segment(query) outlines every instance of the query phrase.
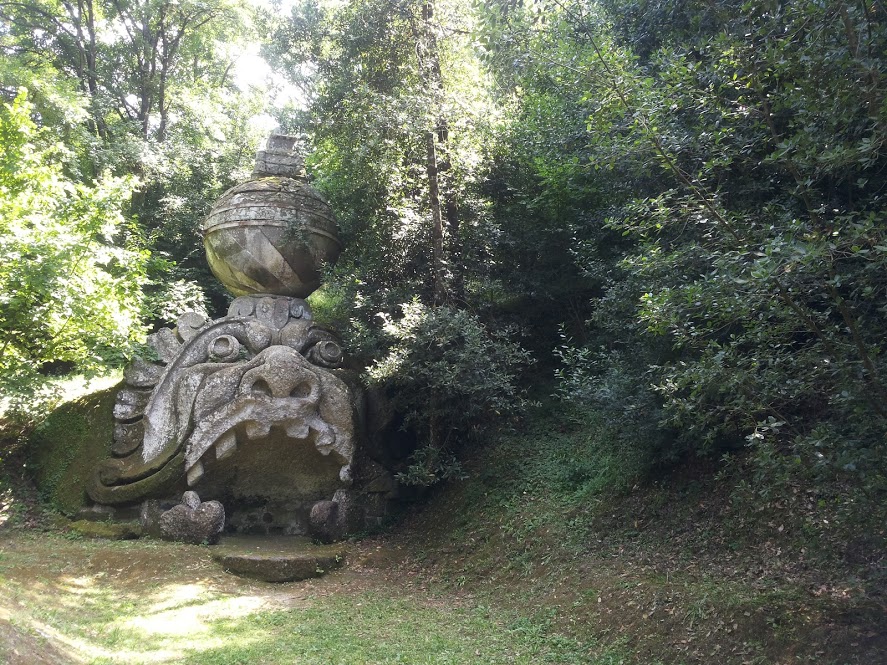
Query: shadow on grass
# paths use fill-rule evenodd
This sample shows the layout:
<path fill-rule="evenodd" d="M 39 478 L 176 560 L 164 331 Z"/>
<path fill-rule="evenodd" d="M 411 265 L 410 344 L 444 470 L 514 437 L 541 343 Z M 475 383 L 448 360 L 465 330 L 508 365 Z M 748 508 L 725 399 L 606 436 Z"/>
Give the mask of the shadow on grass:
<path fill-rule="evenodd" d="M 591 663 L 587 644 L 557 634 L 546 622 L 514 621 L 490 608 L 473 605 L 453 596 L 432 596 L 405 585 L 368 581 L 361 586 L 336 582 L 335 576 L 315 583 L 315 587 L 244 582 L 213 569 L 204 572 L 198 559 L 209 557 L 201 548 L 144 542 L 116 543 L 67 540 L 58 536 L 0 539 L 0 606 L 20 628 L 41 636 L 73 662 L 108 663 L 187 663 L 193 665 L 251 663 L 356 664 L 373 663 L 447 664 L 486 663 Z M 319 592 L 309 596 L 305 588 Z"/>

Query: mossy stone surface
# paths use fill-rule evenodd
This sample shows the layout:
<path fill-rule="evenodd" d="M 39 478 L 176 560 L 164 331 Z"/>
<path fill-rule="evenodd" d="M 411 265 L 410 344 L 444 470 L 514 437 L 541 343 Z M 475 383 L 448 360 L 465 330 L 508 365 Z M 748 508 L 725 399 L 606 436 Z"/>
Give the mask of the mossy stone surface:
<path fill-rule="evenodd" d="M 35 482 L 44 499 L 60 512 L 72 516 L 89 502 L 86 491 L 97 463 L 110 456 L 114 426 L 113 411 L 116 394 L 121 386 L 117 386 L 93 393 L 60 406 L 33 432 L 28 441 L 28 462 L 33 470 Z"/>
<path fill-rule="evenodd" d="M 99 522 L 87 520 L 80 520 L 71 523 L 69 527 L 71 530 L 85 537 L 92 538 L 101 538 L 113 540 L 127 540 L 140 538 L 142 530 L 138 522 Z"/>

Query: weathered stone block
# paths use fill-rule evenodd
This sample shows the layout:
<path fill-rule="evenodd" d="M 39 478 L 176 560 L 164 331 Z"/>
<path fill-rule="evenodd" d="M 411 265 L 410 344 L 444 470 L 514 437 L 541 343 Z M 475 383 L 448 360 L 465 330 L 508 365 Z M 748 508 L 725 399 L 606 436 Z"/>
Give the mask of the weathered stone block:
<path fill-rule="evenodd" d="M 221 552 L 214 554 L 213 558 L 217 561 L 228 571 L 236 575 L 268 582 L 282 582 L 299 581 L 320 576 L 340 566 L 344 556 L 334 553 L 317 553 L 308 551 L 303 553 L 286 554 L 238 553 Z"/>
<path fill-rule="evenodd" d="M 344 534 L 344 523 L 339 518 L 339 503 L 328 500 L 316 502 L 312 507 L 309 520 L 309 532 L 312 538 L 324 543 L 329 543 L 341 540 Z"/>
<path fill-rule="evenodd" d="M 151 394 L 150 392 L 131 389 L 125 389 L 118 392 L 113 414 L 116 420 L 132 420 L 142 416 Z"/>
<path fill-rule="evenodd" d="M 144 424 L 141 420 L 134 423 L 116 423 L 114 430 L 114 440 L 112 446 L 112 453 L 119 458 L 130 454 L 134 451 L 141 445 L 144 434 Z"/>
<path fill-rule="evenodd" d="M 164 369 L 163 366 L 148 362 L 143 359 L 136 357 L 124 372 L 126 383 L 130 386 L 138 388 L 152 388 L 157 385 Z"/>
<path fill-rule="evenodd" d="M 167 328 L 163 328 L 148 336 L 147 341 L 149 346 L 154 349 L 160 359 L 163 363 L 167 364 L 173 361 L 181 350 L 182 344 L 177 338 L 173 331 Z"/>
<path fill-rule="evenodd" d="M 196 544 L 206 543 L 213 544 L 217 542 L 224 528 L 225 520 L 225 513 L 223 505 L 217 501 L 200 502 L 199 497 L 193 492 L 186 492 L 183 498 L 183 503 L 163 512 L 159 519 L 160 534 L 163 539 Z"/>

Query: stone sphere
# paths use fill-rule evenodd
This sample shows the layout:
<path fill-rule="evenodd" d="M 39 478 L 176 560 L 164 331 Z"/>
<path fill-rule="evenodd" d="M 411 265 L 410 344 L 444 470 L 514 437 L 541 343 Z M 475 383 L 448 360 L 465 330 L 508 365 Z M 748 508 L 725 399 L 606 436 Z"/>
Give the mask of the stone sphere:
<path fill-rule="evenodd" d="M 335 262 L 341 250 L 335 218 L 331 209 L 318 192 L 302 179 L 274 175 L 255 178 L 227 191 L 212 208 L 201 228 L 208 262 L 213 273 L 233 295 L 267 294 L 304 298 L 320 286 L 322 266 Z"/>

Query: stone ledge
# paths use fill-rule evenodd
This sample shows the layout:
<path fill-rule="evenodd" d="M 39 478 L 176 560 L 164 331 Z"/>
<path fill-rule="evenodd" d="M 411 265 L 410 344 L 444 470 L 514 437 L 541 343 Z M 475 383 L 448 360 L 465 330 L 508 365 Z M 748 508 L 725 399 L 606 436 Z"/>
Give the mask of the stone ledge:
<path fill-rule="evenodd" d="M 345 557 L 345 548 L 341 546 L 320 546 L 312 544 L 307 538 L 286 536 L 239 536 L 225 538 L 219 546 L 215 547 L 212 556 L 226 571 L 239 576 L 269 582 L 286 582 L 299 581 L 320 576 L 341 566 Z"/>

